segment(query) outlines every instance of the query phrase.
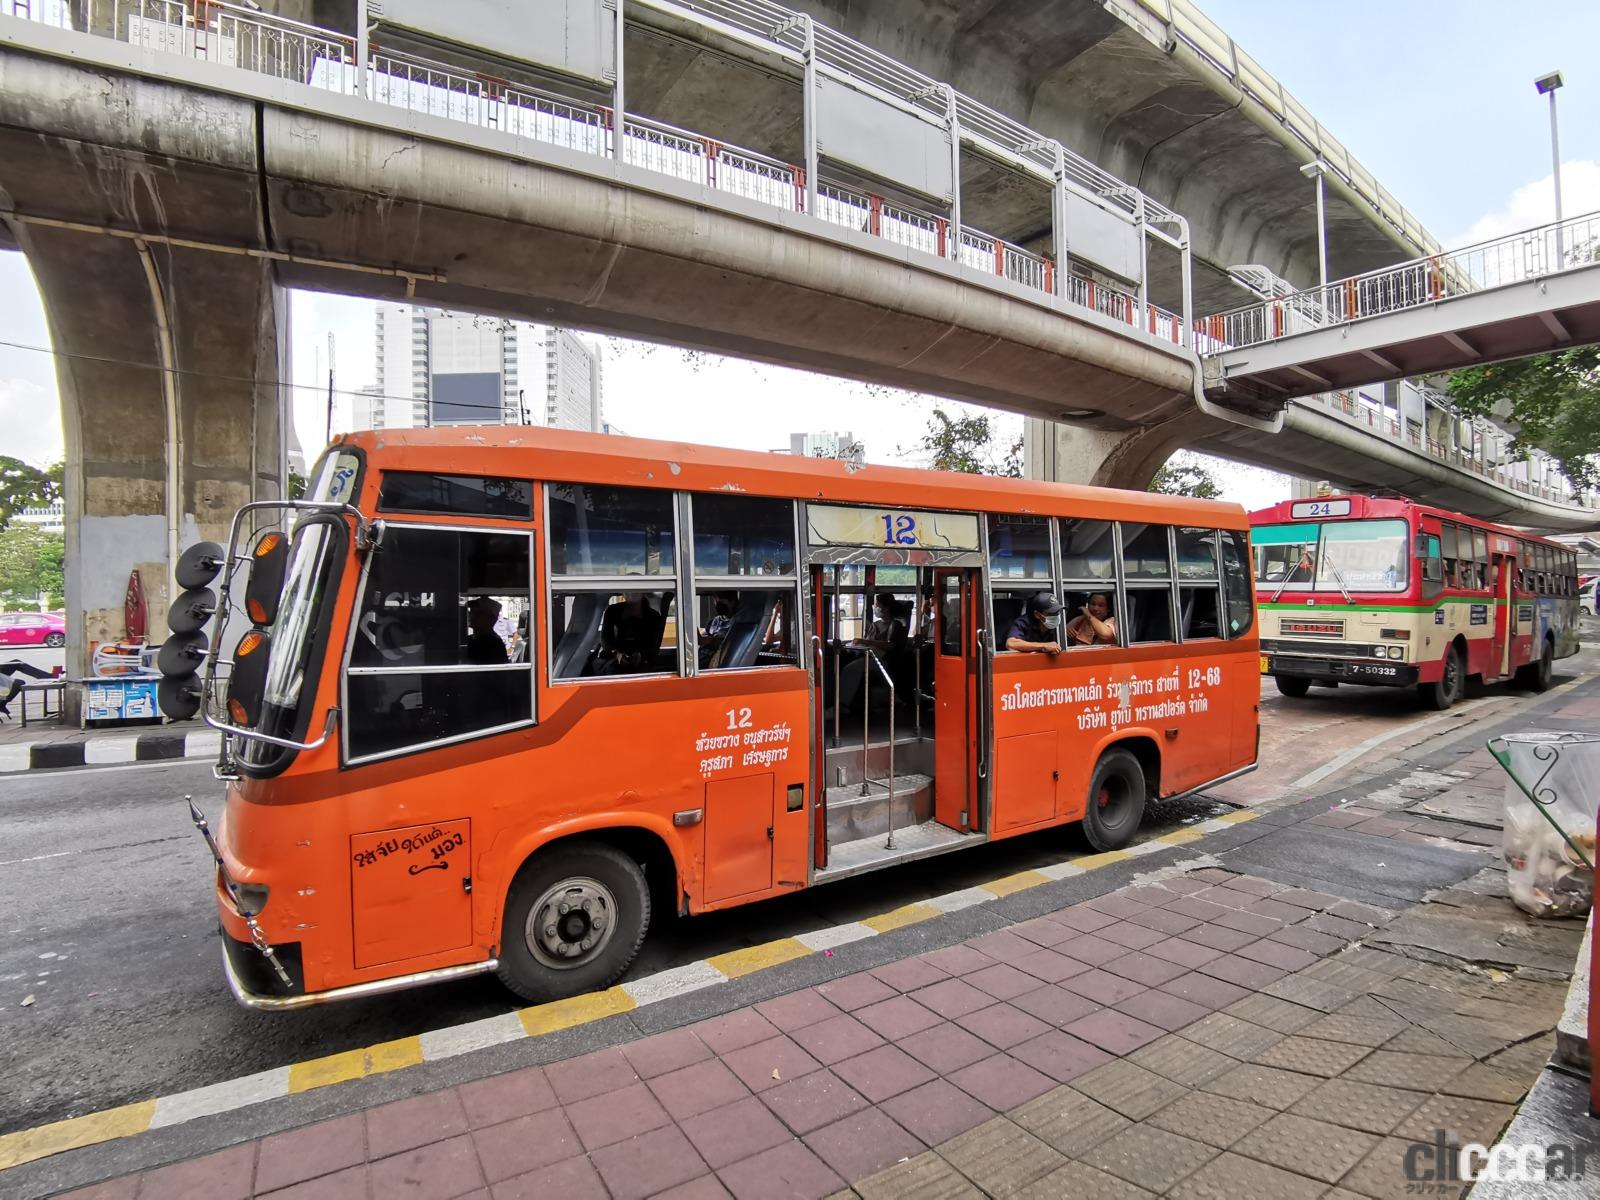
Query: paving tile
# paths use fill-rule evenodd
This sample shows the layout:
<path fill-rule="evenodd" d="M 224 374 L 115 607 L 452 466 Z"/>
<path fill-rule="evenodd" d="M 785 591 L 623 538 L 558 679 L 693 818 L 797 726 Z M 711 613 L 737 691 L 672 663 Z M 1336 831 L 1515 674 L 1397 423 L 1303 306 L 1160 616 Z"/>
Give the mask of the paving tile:
<path fill-rule="evenodd" d="M 1064 1156 L 1013 1122 L 1003 1117 L 997 1117 L 939 1146 L 940 1155 L 990 1197 L 1007 1195 L 1061 1168 L 1067 1161 Z"/>
<path fill-rule="evenodd" d="M 586 1157 L 578 1156 L 512 1178 L 495 1185 L 493 1189 L 494 1200 L 547 1200 L 551 1197 L 559 1197 L 563 1200 L 607 1200 L 608 1194 L 597 1172 Z"/>
<path fill-rule="evenodd" d="M 852 1015 L 888 1040 L 895 1041 L 939 1023 L 941 1018 L 909 997 L 901 995 L 855 1010 Z"/>
<path fill-rule="evenodd" d="M 1187 873 L 1187 878 L 1204 882 L 1208 884 L 1217 883 L 1225 883 L 1241 877 L 1239 873 L 1216 867 L 1205 867 Z"/>
<path fill-rule="evenodd" d="M 970 940 L 965 944 L 1000 962 L 1014 963 L 1038 949 L 1037 945 L 1007 930 L 1002 929 Z"/>
<path fill-rule="evenodd" d="M 1280 903 L 1275 899 L 1263 899 L 1240 911 L 1267 918 L 1283 924 L 1291 924 L 1306 918 L 1306 910 L 1291 905 Z"/>
<path fill-rule="evenodd" d="M 474 1149 L 474 1136 L 462 1135 L 443 1141 L 435 1142 L 386 1158 L 372 1162 L 369 1166 L 370 1186 L 375 1197 L 404 1197 L 408 1200 L 444 1200 L 459 1196 L 487 1182 L 479 1166 L 480 1156 Z M 221 1200 L 222 1193 L 210 1193 L 207 1200 Z M 165 1196 L 174 1194 L 159 1191 L 151 1194 Z M 575 1140 L 571 1149 L 577 1150 Z"/>
<path fill-rule="evenodd" d="M 1192 1002 L 1158 990 L 1150 990 L 1115 1005 L 1117 1011 L 1169 1032 L 1183 1028 L 1203 1018 L 1211 1010 Z"/>
<path fill-rule="evenodd" d="M 922 960 L 953 976 L 959 977 L 992 964 L 997 961 L 967 945 L 959 944 L 931 951 L 920 956 Z M 1055 924 L 1040 918 L 1042 924 Z M 1020 930 L 1020 926 L 1013 928 Z"/>
<path fill-rule="evenodd" d="M 1258 935 L 1211 923 L 1207 923 L 1185 932 L 1185 940 L 1226 952 L 1231 952 L 1242 946 L 1258 940 Z"/>
<path fill-rule="evenodd" d="M 1231 910 L 1227 907 L 1193 895 L 1164 905 L 1164 910 L 1174 912 L 1194 919 L 1200 922 L 1213 922 Z"/>
<path fill-rule="evenodd" d="M 1243 1064 L 1199 1085 L 1202 1090 L 1280 1110 L 1287 1110 L 1300 1100 L 1318 1083 L 1318 1079 L 1289 1071 L 1252 1064 Z"/>
<path fill-rule="evenodd" d="M 1283 930 L 1270 937 L 1239 949 L 1236 954 L 1240 957 L 1289 972 L 1300 970 L 1316 962 L 1318 956 L 1311 952 L 1274 940 Z"/>
<path fill-rule="evenodd" d="M 254 1194 L 268 1200 L 347 1200 L 351 1197 L 365 1198 L 370 1195 L 370 1168 L 364 1163 L 317 1176 L 278 1190 L 268 1192 L 259 1188 Z M 111 1192 L 95 1198 L 92 1193 L 74 1192 L 61 1200 L 112 1200 Z M 132 1200 L 132 1192 L 128 1192 L 126 1200 Z M 177 1200 L 169 1195 L 162 1200 Z M 480 1197 L 487 1194 L 479 1191 Z M 203 1196 L 195 1200 L 206 1200 Z"/>
<path fill-rule="evenodd" d="M 1248 875 L 1241 875 L 1225 882 L 1224 886 L 1259 897 L 1270 896 L 1287 889 L 1286 885 Z"/>
<path fill-rule="evenodd" d="M 1235 1153 L 1332 1184 L 1338 1182 L 1376 1146 L 1379 1139 L 1370 1134 L 1325 1122 L 1287 1114 L 1279 1114 L 1235 1144 Z"/>
<path fill-rule="evenodd" d="M 1092 969 L 1088 965 L 1057 951 L 1042 949 L 1019 960 L 1014 965 L 1042 982 L 1057 983 Z"/>
<path fill-rule="evenodd" d="M 618 1049 L 609 1048 L 547 1065 L 544 1069 L 547 1080 L 561 1103 L 568 1104 L 637 1083 L 638 1077 L 627 1059 Z"/>
<path fill-rule="evenodd" d="M 949 978 L 911 993 L 911 998 L 926 1008 L 948 1019 L 954 1019 L 992 1004 L 995 997 L 962 979 Z M 996 964 L 992 969 L 1015 970 L 1002 964 Z M 1037 987 L 1037 981 L 1030 976 L 1030 983 Z"/>
<path fill-rule="evenodd" d="M 895 990 L 870 974 L 860 973 L 818 985 L 818 992 L 842 1010 L 849 1012 L 889 999 L 896 995 Z M 965 947 L 950 947 L 951 951 Z"/>
<path fill-rule="evenodd" d="M 486 1179 L 491 1184 L 544 1167 L 584 1152 L 582 1144 L 561 1109 L 554 1109 L 523 1116 L 501 1124 L 476 1130 L 470 1135 Z"/>
<path fill-rule="evenodd" d="M 1174 1200 L 1254 1200 L 1258 1198 L 1276 1200 L 1315 1200 L 1322 1196 L 1323 1183 L 1236 1154 L 1225 1153 L 1203 1166 L 1178 1184 L 1167 1195 Z"/>
<path fill-rule="evenodd" d="M 468 1132 L 468 1122 L 460 1100 L 454 1089 L 415 1096 L 371 1109 L 366 1112 L 367 1132 L 367 1155 L 375 1160 Z"/>
<path fill-rule="evenodd" d="M 1272 899 L 1277 902 L 1303 908 L 1312 911 L 1324 911 L 1330 909 L 1343 902 L 1340 897 L 1325 893 L 1299 888 L 1290 888 L 1273 895 Z"/>
<path fill-rule="evenodd" d="M 951 1022 L 943 1022 L 938 1025 L 898 1040 L 895 1044 L 913 1057 L 939 1074 L 945 1075 L 988 1056 L 993 1052 L 993 1047 L 975 1035 Z"/>
<path fill-rule="evenodd" d="M 1105 964 L 1102 970 L 1150 987 L 1154 987 L 1186 973 L 1186 967 L 1140 951 L 1135 951 Z"/>
<path fill-rule="evenodd" d="M 1058 1083 L 1065 1083 L 1109 1061 L 1114 1056 L 1107 1051 L 1060 1031 L 1053 1030 L 1014 1047 L 1011 1052 L 1014 1056 Z"/>
<path fill-rule="evenodd" d="M 1319 913 L 1306 920 L 1305 926 L 1316 932 L 1340 939 L 1346 943 L 1356 941 L 1372 933 L 1372 927 L 1361 922 L 1342 918 L 1332 913 Z"/>
<path fill-rule="evenodd" d="M 1219 1011 L 1210 1015 L 1181 1031 L 1183 1037 L 1242 1061 L 1251 1061 L 1284 1037 L 1274 1031 Z"/>
<path fill-rule="evenodd" d="M 1010 1005 L 1001 1003 L 991 1005 L 961 1018 L 957 1024 L 999 1049 L 1003 1050 L 1043 1033 L 1051 1027 L 1046 1023 Z"/>
<path fill-rule="evenodd" d="M 884 1038 L 849 1014 L 840 1013 L 836 1016 L 795 1031 L 791 1035 L 794 1042 L 824 1066 L 886 1044 Z"/>
<path fill-rule="evenodd" d="M 1124 890 L 1109 893 L 1086 902 L 1089 908 L 1121 919 L 1146 910 L 1150 905 L 1141 900 L 1133 898 Z"/>
<path fill-rule="evenodd" d="M 1014 1200 L 1055 1200 L 1062 1197 L 1070 1197 L 1074 1200 L 1150 1200 L 1155 1194 L 1082 1162 L 1070 1162 L 1065 1166 L 1011 1194 Z"/>
<path fill-rule="evenodd" d="M 1011 932 L 1040 946 L 1048 948 L 1070 939 L 1074 934 L 1065 926 L 1058 922 L 1041 917 L 1017 924 L 1010 927 Z"/>
<path fill-rule="evenodd" d="M 1340 1075 L 1357 1063 L 1370 1052 L 1367 1047 L 1319 1039 L 1301 1035 L 1290 1035 L 1256 1056 L 1255 1061 L 1261 1065 L 1294 1071 L 1303 1074 L 1329 1078 Z"/>
<path fill-rule="evenodd" d="M 814 988 L 807 988 L 758 1003 L 755 1010 L 783 1032 L 790 1033 L 840 1014 L 842 1010 L 830 1002 Z"/>
<path fill-rule="evenodd" d="M 1147 1118 L 1147 1124 L 1224 1150 L 1275 1115 L 1274 1110 L 1244 1101 L 1212 1093 L 1195 1090 Z"/>
<path fill-rule="evenodd" d="M 991 1119 L 994 1111 L 945 1079 L 936 1079 L 884 1101 L 880 1108 L 926 1145 L 937 1146 Z"/>
<path fill-rule="evenodd" d="M 1020 1105 L 1049 1090 L 1055 1084 L 1051 1079 L 1010 1055 L 998 1054 L 952 1073 L 948 1080 L 996 1112 L 1002 1112 Z"/>
<path fill-rule="evenodd" d="M 652 1079 L 647 1085 L 657 1100 L 675 1120 L 682 1120 L 746 1097 L 750 1091 L 723 1061 L 714 1059 L 694 1064 Z"/>
<path fill-rule="evenodd" d="M 1013 1121 L 1068 1158 L 1079 1157 L 1090 1148 L 1130 1125 L 1128 1118 L 1069 1087 L 1062 1085 L 1013 1110 L 1009 1115 Z"/>
<path fill-rule="evenodd" d="M 1165 908 L 1155 908 L 1132 916 L 1127 920 L 1133 924 L 1171 936 L 1179 934 L 1200 924 L 1200 919 Z"/>
<path fill-rule="evenodd" d="M 721 1169 L 717 1175 L 737 1200 L 819 1200 L 836 1192 L 843 1186 L 843 1181 L 802 1142 L 796 1139 Z"/>
<path fill-rule="evenodd" d="M 1152 1192 L 1162 1193 L 1218 1155 L 1217 1148 L 1152 1126 L 1139 1124 L 1130 1126 L 1092 1148 L 1082 1156 L 1082 1161 Z"/>
<path fill-rule="evenodd" d="M 363 1114 L 358 1112 L 268 1137 L 262 1140 L 255 1170 L 255 1189 L 259 1192 L 267 1192 L 365 1163 L 366 1150 Z"/>
<path fill-rule="evenodd" d="M 824 1068 L 761 1093 L 761 1100 L 796 1134 L 802 1135 L 867 1106 L 868 1101 L 831 1071 Z"/>
<path fill-rule="evenodd" d="M 1133 1121 L 1141 1121 L 1185 1093 L 1184 1086 L 1126 1060 L 1118 1060 L 1103 1065 L 1073 1081 L 1072 1087 L 1087 1097 Z"/>
<path fill-rule="evenodd" d="M 1095 936 L 1133 950 L 1138 950 L 1165 939 L 1169 934 L 1158 930 L 1135 924 L 1130 921 L 1122 921 L 1116 925 L 1100 930 Z"/>
<path fill-rule="evenodd" d="M 1305 1036 L 1363 1046 L 1372 1049 L 1384 1045 L 1410 1027 L 1405 1020 L 1382 1006 L 1372 1002 L 1364 1004 L 1359 1001 L 1333 1013 L 1324 1015 L 1300 1030 Z"/>
<path fill-rule="evenodd" d="M 997 1000 L 1007 1000 L 1037 988 L 1039 981 L 1033 976 L 1008 963 L 1001 963 L 969 974 L 962 982 L 982 991 Z"/>
<path fill-rule="evenodd" d="M 691 1028 L 679 1028 L 623 1045 L 621 1050 L 640 1079 L 646 1080 L 711 1058 L 712 1052 Z M 466 1089 L 462 1087 L 464 1102 Z"/>
<path fill-rule="evenodd" d="M 1063 981 L 1061 985 L 1074 993 L 1085 996 L 1103 1005 L 1115 1004 L 1145 990 L 1146 986 L 1098 968 L 1083 973 Z"/>
<path fill-rule="evenodd" d="M 1483 1063 L 1473 1063 L 1440 1088 L 1445 1094 L 1512 1104 L 1519 1103 L 1527 1093 L 1530 1084 Z"/>
<path fill-rule="evenodd" d="M 983 1193 L 938 1154 L 926 1152 L 855 1183 L 854 1192 L 865 1200 L 981 1200 Z"/>
<path fill-rule="evenodd" d="M 1328 910 L 1333 916 L 1363 923 L 1369 926 L 1377 926 L 1385 924 L 1393 919 L 1394 914 L 1386 910 L 1346 900 L 1342 900 Z"/>
<path fill-rule="evenodd" d="M 1279 930 L 1268 935 L 1267 940 L 1295 947 L 1320 957 L 1337 952 L 1346 944 L 1345 939 L 1326 933 L 1318 931 L 1304 924 L 1296 924 Z"/>
<path fill-rule="evenodd" d="M 1263 989 L 1267 994 L 1325 1012 L 1335 1011 L 1354 999 L 1357 993 L 1343 986 L 1309 975 L 1317 967 L 1313 967 L 1303 972 L 1280 979 Z M 1324 960 L 1316 966 L 1321 966 L 1333 960 Z"/>
<path fill-rule="evenodd" d="M 849 1115 L 807 1135 L 803 1140 L 825 1162 L 849 1184 L 923 1153 L 925 1146 L 921 1141 L 905 1130 L 880 1109 L 872 1108 Z"/>
<path fill-rule="evenodd" d="M 672 1119 L 658 1102 L 646 1084 L 640 1083 L 565 1107 L 566 1117 L 578 1133 L 586 1151 L 592 1151 L 668 1124 Z"/>
<path fill-rule="evenodd" d="M 134 1200 L 141 1178 L 138 1174 L 109 1180 L 61 1194 L 57 1200 Z"/>
<path fill-rule="evenodd" d="M 1197 971 L 1181 976 L 1160 986 L 1160 990 L 1213 1010 L 1223 1008 L 1250 994 L 1248 989 Z"/>
<path fill-rule="evenodd" d="M 1485 1145 L 1492 1145 L 1516 1111 L 1512 1105 L 1450 1095 L 1439 1095 L 1427 1099 L 1410 1114 L 1395 1130 L 1395 1135 L 1419 1141 L 1431 1141 L 1439 1129 L 1465 1143 L 1476 1142 Z"/>
<path fill-rule="evenodd" d="M 1392 1052 L 1379 1049 L 1369 1054 L 1345 1073 L 1353 1081 L 1379 1084 L 1385 1086 L 1431 1091 L 1439 1090 L 1464 1068 L 1460 1058 Z"/>
<path fill-rule="evenodd" d="M 1038 988 L 1014 999 L 1010 1002 L 1012 1006 L 1053 1026 L 1059 1027 L 1094 1011 L 1101 1006 L 1096 1002 L 1060 986 L 1053 985 Z"/>
<path fill-rule="evenodd" d="M 1185 875 L 1161 880 L 1158 886 L 1178 897 L 1190 895 L 1196 892 L 1207 890 L 1212 884 L 1207 881 Z"/>
<path fill-rule="evenodd" d="M 872 975 L 892 988 L 903 993 L 927 986 L 949 977 L 947 972 L 925 959 L 907 958 L 871 970 Z"/>
<path fill-rule="evenodd" d="M 704 1021 L 690 1027 L 713 1053 L 719 1056 L 775 1037 L 780 1031 L 752 1008 L 744 1008 Z M 826 985 L 818 991 L 826 993 Z M 887 986 L 879 984 L 887 993 Z"/>
<path fill-rule="evenodd" d="M 1128 953 L 1128 947 L 1101 937 L 1096 933 L 1082 935 L 1059 944 L 1054 950 L 1095 968 Z"/>
<path fill-rule="evenodd" d="M 613 1200 L 640 1200 L 644 1197 L 700 1177 L 708 1171 L 708 1167 L 677 1125 L 670 1125 L 591 1153 L 590 1159 L 603 1181 Z"/>
<path fill-rule="evenodd" d="M 1522 1038 L 1527 1033 L 1505 1024 L 1454 1014 L 1426 1018 L 1421 1023 L 1424 1028 L 1478 1059 L 1486 1058 Z"/>
<path fill-rule="evenodd" d="M 895 1095 L 926 1083 L 936 1077 L 934 1072 L 896 1046 L 882 1045 L 863 1054 L 838 1062 L 833 1068 L 835 1075 L 876 1105 Z"/>
<path fill-rule="evenodd" d="M 758 1098 L 751 1096 L 686 1120 L 680 1125 L 685 1135 L 708 1165 L 715 1171 L 792 1139 L 792 1133 Z"/>
<path fill-rule="evenodd" d="M 1224 1015 L 1232 1016 L 1283 1034 L 1297 1033 L 1323 1016 L 1319 1011 L 1264 994 L 1254 994 L 1222 1010 Z"/>
<path fill-rule="evenodd" d="M 1260 942 L 1239 949 L 1238 954 L 1225 954 L 1200 966 L 1198 972 L 1251 991 L 1259 991 L 1288 974 L 1286 969 L 1253 960 L 1242 955 Z"/>
<path fill-rule="evenodd" d="M 1116 1010 L 1104 1009 L 1063 1026 L 1064 1032 L 1118 1056 L 1125 1055 L 1158 1038 L 1166 1031 L 1162 1028 Z"/>
<path fill-rule="evenodd" d="M 1236 1067 L 1237 1061 L 1213 1049 L 1194 1043 L 1174 1034 L 1169 1034 L 1141 1048 L 1128 1056 L 1127 1061 L 1187 1087 L 1195 1087 Z"/>
<path fill-rule="evenodd" d="M 1080 904 L 1049 914 L 1045 918 L 1081 933 L 1090 933 L 1115 923 L 1118 918 Z"/>
<path fill-rule="evenodd" d="M 730 1194 L 724 1185 L 713 1175 L 707 1174 L 688 1182 L 655 1194 L 655 1200 L 729 1200 Z M 566 1196 L 561 1196 L 561 1200 L 566 1200 Z"/>
<path fill-rule="evenodd" d="M 1252 912 L 1248 912 L 1241 909 L 1224 913 L 1212 923 L 1216 926 L 1253 935 L 1258 938 L 1273 932 L 1282 927 L 1284 923 L 1271 917 Z"/>
<path fill-rule="evenodd" d="M 1405 1138 L 1383 1138 L 1366 1156 L 1339 1181 L 1342 1189 L 1379 1200 L 1406 1195 L 1408 1182 L 1406 1167 L 1406 1157 L 1415 1144 Z M 1425 1171 L 1433 1165 L 1431 1158 L 1419 1164 Z M 1447 1188 L 1441 1195 L 1456 1195 L 1456 1190 Z M 1432 1186 L 1424 1182 L 1423 1187 Z"/>
<path fill-rule="evenodd" d="M 1320 1119 L 1378 1135 L 1388 1134 L 1427 1098 L 1426 1093 L 1397 1089 L 1340 1078 L 1322 1082 L 1288 1110 L 1296 1115 Z"/>
<path fill-rule="evenodd" d="M 819 1069 L 821 1064 L 787 1036 L 779 1036 L 733 1052 L 723 1057 L 722 1062 L 749 1090 L 759 1093 Z M 725 1097 L 720 1103 L 735 1097 Z"/>
<path fill-rule="evenodd" d="M 1179 937 L 1173 937 L 1154 944 L 1146 949 L 1145 953 L 1157 958 L 1191 969 L 1215 958 L 1224 951 Z"/>
<path fill-rule="evenodd" d="M 190 1159 L 145 1172 L 141 1179 L 140 1194 L 147 1197 L 193 1198 L 198 1200 L 242 1200 L 250 1195 L 252 1171 L 257 1149 L 252 1142 L 201 1157 Z M 471 1168 L 476 1175 L 476 1163 Z"/>

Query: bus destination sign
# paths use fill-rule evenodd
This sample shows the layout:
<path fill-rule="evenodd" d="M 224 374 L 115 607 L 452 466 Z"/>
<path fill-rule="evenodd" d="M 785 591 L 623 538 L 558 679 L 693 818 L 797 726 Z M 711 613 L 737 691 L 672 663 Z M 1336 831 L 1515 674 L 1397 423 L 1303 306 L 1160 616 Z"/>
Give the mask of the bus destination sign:
<path fill-rule="evenodd" d="M 1291 518 L 1295 520 L 1349 516 L 1351 511 L 1351 503 L 1349 499 L 1328 499 L 1294 503 L 1291 508 Z"/>
<path fill-rule="evenodd" d="M 808 541 L 814 546 L 832 545 L 912 549 L 976 551 L 980 548 L 977 516 L 971 514 L 891 509 L 862 508 L 813 504 L 807 506 Z"/>

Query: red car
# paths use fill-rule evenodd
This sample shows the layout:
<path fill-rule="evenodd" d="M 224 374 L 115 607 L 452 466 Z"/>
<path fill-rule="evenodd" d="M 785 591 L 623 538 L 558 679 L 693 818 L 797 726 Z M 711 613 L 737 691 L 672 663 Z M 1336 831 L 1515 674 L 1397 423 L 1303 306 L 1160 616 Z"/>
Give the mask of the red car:
<path fill-rule="evenodd" d="M 0 646 L 34 646 L 63 647 L 66 641 L 64 615 L 51 613 L 0 613 Z"/>

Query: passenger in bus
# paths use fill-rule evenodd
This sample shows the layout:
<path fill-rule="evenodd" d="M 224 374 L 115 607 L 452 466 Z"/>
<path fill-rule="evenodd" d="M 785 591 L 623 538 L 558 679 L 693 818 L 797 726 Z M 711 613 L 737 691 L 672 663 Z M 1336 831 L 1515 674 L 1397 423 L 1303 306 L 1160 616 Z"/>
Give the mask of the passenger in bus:
<path fill-rule="evenodd" d="M 735 608 L 734 597 L 728 594 L 717 594 L 713 600 L 713 616 L 700 634 L 699 651 L 701 666 L 705 666 L 720 647 L 732 628 Z"/>
<path fill-rule="evenodd" d="M 1005 650 L 1019 652 L 1040 652 L 1053 655 L 1060 653 L 1061 647 L 1056 631 L 1062 606 L 1051 592 L 1039 592 L 1031 598 L 1025 611 L 1014 620 L 1007 633 Z"/>
<path fill-rule="evenodd" d="M 466 607 L 469 629 L 469 635 L 466 642 L 466 659 L 468 663 L 480 665 L 505 665 L 508 660 L 507 646 L 495 628 L 502 608 L 499 602 L 489 597 L 480 597 L 470 600 Z"/>
<path fill-rule="evenodd" d="M 839 699 L 845 713 L 857 713 L 868 664 L 865 651 L 875 652 L 887 668 L 891 660 L 903 650 L 907 642 L 907 625 L 899 602 L 890 593 L 882 592 L 876 596 L 874 604 L 876 615 L 862 636 L 848 643 L 848 648 L 863 652 L 842 668 Z"/>
<path fill-rule="evenodd" d="M 1109 598 L 1106 593 L 1092 593 L 1088 599 L 1088 603 L 1080 608 L 1079 615 L 1068 622 L 1065 631 L 1067 645 L 1074 647 L 1101 645 L 1113 645 L 1117 643 L 1117 632 Z"/>
<path fill-rule="evenodd" d="M 596 674 L 627 674 L 654 670 L 665 629 L 665 617 L 652 606 L 647 596 L 642 593 L 626 593 L 623 599 L 608 606 L 602 618 L 600 641 L 600 654 Z"/>

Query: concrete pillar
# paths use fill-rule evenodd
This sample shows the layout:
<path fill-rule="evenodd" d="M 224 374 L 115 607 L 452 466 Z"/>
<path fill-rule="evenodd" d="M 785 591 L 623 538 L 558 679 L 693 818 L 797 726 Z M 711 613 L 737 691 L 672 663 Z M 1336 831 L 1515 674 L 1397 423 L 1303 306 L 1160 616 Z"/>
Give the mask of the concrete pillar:
<path fill-rule="evenodd" d="M 1024 471 L 1028 478 L 1143 491 L 1174 452 L 1185 447 L 1210 423 L 1202 414 L 1196 414 L 1133 430 L 1106 430 L 1059 423 L 1037 418 L 1026 418 L 1024 426 Z"/>
<path fill-rule="evenodd" d="M 35 225 L 13 229 L 39 285 L 57 362 L 65 441 L 67 671 L 74 678 L 87 674 L 93 644 L 125 637 L 124 595 L 130 572 L 137 571 L 147 600 L 150 638 L 164 638 L 173 554 L 200 540 L 225 540 L 232 514 L 243 502 L 278 496 L 282 469 L 279 329 L 284 297 L 262 260 Z M 169 473 L 176 473 L 176 502 L 170 505 Z M 68 720 L 75 719 L 77 697 L 69 697 Z M 172 446 L 167 430 L 175 420 L 178 444 Z"/>

